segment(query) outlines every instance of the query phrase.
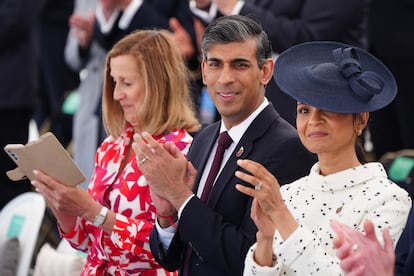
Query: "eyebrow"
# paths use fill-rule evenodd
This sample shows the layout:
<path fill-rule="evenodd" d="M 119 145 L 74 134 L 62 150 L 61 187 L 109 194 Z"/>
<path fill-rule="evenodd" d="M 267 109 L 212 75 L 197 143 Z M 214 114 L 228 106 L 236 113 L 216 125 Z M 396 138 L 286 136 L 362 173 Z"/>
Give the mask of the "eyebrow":
<path fill-rule="evenodd" d="M 231 63 L 244 62 L 249 63 L 253 62 L 251 60 L 243 58 L 237 58 L 230 60 Z M 214 58 L 214 57 L 212 58 L 208 58 L 207 61 L 223 62 L 223 60 L 218 58 Z"/>

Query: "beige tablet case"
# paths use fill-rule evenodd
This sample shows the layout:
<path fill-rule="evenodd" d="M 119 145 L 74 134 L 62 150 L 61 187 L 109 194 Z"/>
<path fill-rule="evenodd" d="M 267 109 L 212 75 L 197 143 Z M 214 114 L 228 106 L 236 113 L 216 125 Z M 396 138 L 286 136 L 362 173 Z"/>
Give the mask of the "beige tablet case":
<path fill-rule="evenodd" d="M 51 176 L 64 184 L 73 186 L 82 183 L 85 179 L 84 175 L 76 164 L 54 135 L 50 132 L 47 132 L 34 141 L 30 142 L 25 145 L 19 144 L 9 144 L 4 147 L 4 149 L 11 159 L 19 166 L 15 169 L 7 172 L 9 178 L 15 181 L 21 180 L 26 177 L 31 180 L 35 179 L 35 175 L 33 174 L 33 170 L 40 170 Z"/>

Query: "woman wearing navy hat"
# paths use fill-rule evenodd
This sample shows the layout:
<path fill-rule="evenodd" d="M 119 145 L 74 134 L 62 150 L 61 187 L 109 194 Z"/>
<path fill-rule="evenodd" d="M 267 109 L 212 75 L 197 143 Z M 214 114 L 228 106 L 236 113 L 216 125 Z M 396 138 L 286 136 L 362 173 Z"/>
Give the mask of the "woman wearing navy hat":
<path fill-rule="evenodd" d="M 318 161 L 312 168 L 309 175 L 287 185 L 280 187 L 276 178 L 261 165 L 250 160 L 239 160 L 238 165 L 249 173 L 239 171 L 235 173 L 237 177 L 252 184 L 254 189 L 240 185 L 235 186 L 240 192 L 254 197 L 251 215 L 258 228 L 257 241 L 251 248 L 246 256 L 244 275 L 344 275 L 333 247 L 333 238 L 336 234 L 330 227 L 330 222 L 334 220 L 346 224 L 354 229 L 363 230 L 364 221 L 369 218 L 376 226 L 376 231 L 380 232 L 386 227 L 395 243 L 404 227 L 411 205 L 411 200 L 405 191 L 387 178 L 385 170 L 381 164 L 375 162 L 367 163 L 363 155 L 363 149 L 359 145 L 359 137 L 366 126 L 369 118 L 369 112 L 382 108 L 393 100 L 398 90 L 395 81 L 389 70 L 376 58 L 364 50 L 341 43 L 316 41 L 304 43 L 291 47 L 280 55 L 276 61 L 274 75 L 276 82 L 283 91 L 297 101 L 297 115 L 296 122 L 300 139 L 307 149 L 318 156 Z"/>

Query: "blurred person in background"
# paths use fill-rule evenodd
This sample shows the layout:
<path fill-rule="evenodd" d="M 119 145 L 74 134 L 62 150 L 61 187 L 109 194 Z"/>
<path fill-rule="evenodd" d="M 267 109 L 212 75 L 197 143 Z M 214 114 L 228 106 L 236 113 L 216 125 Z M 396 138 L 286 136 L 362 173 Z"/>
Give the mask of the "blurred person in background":
<path fill-rule="evenodd" d="M 31 119 L 35 105 L 35 99 L 37 90 L 38 72 L 38 56 L 36 38 L 36 26 L 39 21 L 39 16 L 44 1 L 22 0 L 0 0 L 0 94 L 1 98 L 0 103 L 0 124 L 2 128 L 2 133 L 0 136 L 0 147 L 2 152 L 0 155 L 0 210 L 12 199 L 20 194 L 31 190 L 30 182 L 25 180 L 15 182 L 8 179 L 6 172 L 7 171 L 15 168 L 15 164 L 3 150 L 4 146 L 10 143 L 19 143 L 24 144 L 28 142 L 29 132 L 29 123 Z"/>
<path fill-rule="evenodd" d="M 368 219 L 363 222 L 364 227 L 363 232 L 354 229 L 343 223 L 336 221 L 331 221 L 331 226 L 336 234 L 333 241 L 333 245 L 335 249 L 336 254 L 340 261 L 340 266 L 347 276 L 384 276 L 405 275 L 403 274 L 394 273 L 395 256 L 394 247 L 394 242 L 389 232 L 388 228 L 383 229 L 382 236 L 383 246 L 376 236 L 375 225 Z M 411 274 L 406 274 L 406 276 L 413 275 Z"/>
<path fill-rule="evenodd" d="M 348 275 L 357 276 L 410 276 L 414 275 L 414 213 L 412 208 L 411 210 L 405 228 L 398 241 L 394 251 L 394 244 L 390 235 L 388 229 L 384 229 L 382 234 L 383 246 L 380 240 L 376 235 L 373 223 L 368 220 L 364 222 L 364 234 L 358 231 L 353 229 L 348 226 L 337 221 L 332 222 L 331 226 L 337 234 L 334 240 L 334 246 L 337 255 L 341 262 L 341 267 Z"/>
<path fill-rule="evenodd" d="M 95 113 L 96 107 L 100 102 L 103 80 L 106 52 L 97 42 L 93 41 L 93 27 L 95 23 L 95 11 L 98 4 L 98 0 L 76 0 L 75 3 L 74 11 L 69 20 L 70 30 L 68 35 L 64 53 L 64 57 L 67 65 L 73 70 L 80 74 L 80 84 L 75 91 L 79 102 L 74 115 L 72 131 L 73 135 L 73 155 L 74 159 L 85 175 L 87 180 L 81 185 L 86 189 L 94 168 L 94 158 L 98 145 L 98 126 L 100 123 L 100 116 Z"/>
<path fill-rule="evenodd" d="M 374 112 L 370 124 L 371 139 L 373 143 L 373 152 L 376 159 L 380 159 L 386 152 L 392 152 L 404 149 L 414 149 L 414 114 L 411 112 L 414 101 L 414 95 L 411 82 L 414 65 L 414 1 L 404 1 L 372 0 L 370 6 L 370 14 L 368 22 L 368 32 L 370 47 L 370 51 L 378 57 L 385 63 L 395 76 L 398 86 L 398 94 L 394 101 L 388 106 L 381 110 Z"/>
<path fill-rule="evenodd" d="M 45 3 L 40 15 L 39 22 L 38 36 L 39 50 L 39 78 L 38 97 L 34 114 L 34 118 L 40 131 L 49 131 L 53 132 L 60 142 L 67 147 L 72 139 L 72 115 L 64 113 L 62 109 L 65 98 L 70 92 L 78 86 L 79 82 L 78 74 L 70 69 L 65 62 L 64 57 L 64 50 L 69 29 L 68 22 L 69 17 L 73 11 L 74 5 L 74 0 L 44 0 Z"/>

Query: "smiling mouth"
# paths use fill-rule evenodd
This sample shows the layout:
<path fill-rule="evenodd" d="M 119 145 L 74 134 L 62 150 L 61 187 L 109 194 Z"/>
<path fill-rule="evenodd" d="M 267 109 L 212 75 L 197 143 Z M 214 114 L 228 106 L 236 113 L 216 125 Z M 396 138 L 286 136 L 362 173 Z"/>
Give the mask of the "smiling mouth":
<path fill-rule="evenodd" d="M 233 97 L 237 95 L 237 93 L 225 93 L 217 92 L 219 96 L 227 98 Z"/>
<path fill-rule="evenodd" d="M 318 138 L 327 136 L 327 133 L 321 132 L 313 132 L 307 135 L 309 136 L 307 137 L 312 138 Z"/>

